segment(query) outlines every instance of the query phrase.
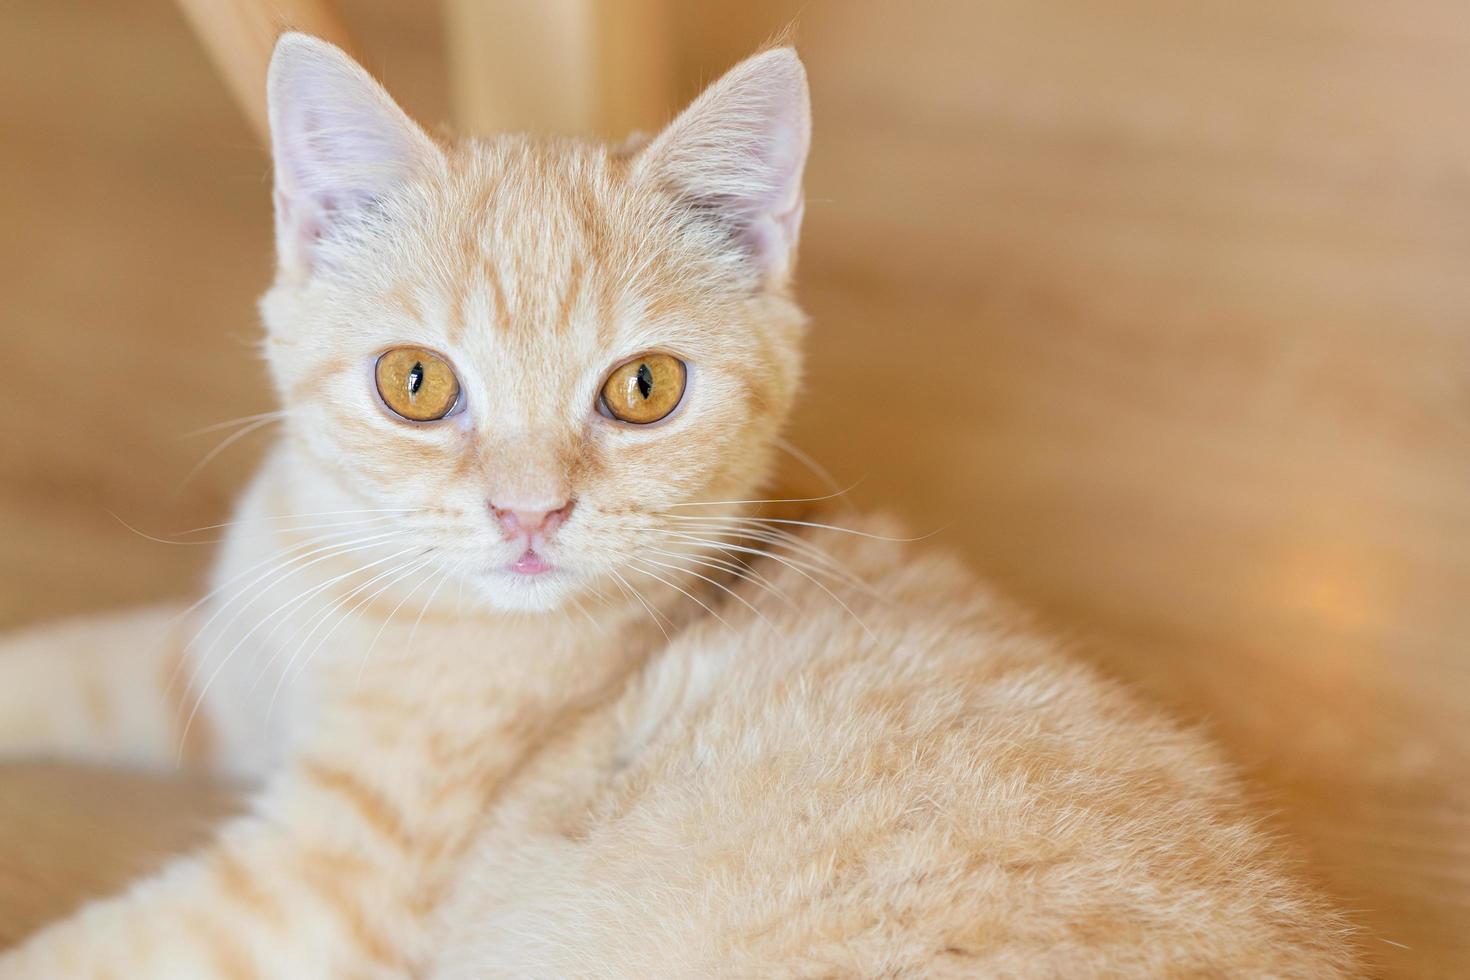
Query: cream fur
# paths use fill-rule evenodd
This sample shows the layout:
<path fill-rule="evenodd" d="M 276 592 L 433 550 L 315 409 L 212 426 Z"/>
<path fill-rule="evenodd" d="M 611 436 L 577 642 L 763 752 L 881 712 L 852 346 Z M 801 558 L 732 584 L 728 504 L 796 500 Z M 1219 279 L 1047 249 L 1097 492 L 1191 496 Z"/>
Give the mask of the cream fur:
<path fill-rule="evenodd" d="M 790 50 L 766 51 L 736 68 L 659 137 L 626 153 L 579 141 L 508 137 L 442 147 L 421 132 L 359 68 L 330 46 L 292 34 L 281 41 L 271 72 L 280 275 L 263 302 L 268 358 L 286 412 L 283 435 L 230 526 L 211 594 L 190 610 L 161 610 L 35 631 L 0 648 L 0 750 L 169 766 L 183 757 L 262 781 L 252 813 L 223 827 L 214 845 L 0 955 L 0 977 L 1227 975 L 1321 977 L 1355 972 L 1343 924 L 1274 852 L 1213 750 L 1061 655 L 950 561 L 895 542 L 892 528 L 857 515 L 742 503 L 761 496 L 773 444 L 799 386 L 802 315 L 790 296 L 809 123 L 803 70 Z M 409 343 L 448 357 L 466 394 L 462 410 L 433 425 L 408 425 L 378 404 L 370 368 L 379 351 Z M 621 359 L 654 349 L 676 353 L 691 366 L 685 401 L 665 422 L 633 429 L 596 413 L 596 390 Z M 506 571 L 522 547 L 504 539 L 489 506 L 545 509 L 568 499 L 575 507 L 544 551 L 558 571 L 532 580 Z"/>

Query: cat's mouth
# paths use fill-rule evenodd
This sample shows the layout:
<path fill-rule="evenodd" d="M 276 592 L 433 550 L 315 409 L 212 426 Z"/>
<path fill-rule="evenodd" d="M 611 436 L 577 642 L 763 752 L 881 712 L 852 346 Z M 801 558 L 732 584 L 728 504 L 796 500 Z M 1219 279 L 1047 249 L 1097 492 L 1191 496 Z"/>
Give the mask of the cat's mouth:
<path fill-rule="evenodd" d="M 517 559 L 508 566 L 507 570 L 517 575 L 530 576 L 537 576 L 554 570 L 554 566 L 551 562 L 531 548 L 528 547 Z"/>

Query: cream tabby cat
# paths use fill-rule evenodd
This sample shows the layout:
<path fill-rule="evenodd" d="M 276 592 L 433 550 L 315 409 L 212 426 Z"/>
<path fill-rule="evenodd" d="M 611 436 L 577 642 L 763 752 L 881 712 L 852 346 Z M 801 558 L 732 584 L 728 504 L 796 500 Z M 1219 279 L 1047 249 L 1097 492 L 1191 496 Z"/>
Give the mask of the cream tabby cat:
<path fill-rule="evenodd" d="M 804 71 L 791 49 L 768 50 L 737 66 L 651 142 L 618 150 L 587 142 L 514 136 L 444 146 L 427 136 L 341 51 L 302 35 L 283 37 L 270 70 L 280 275 L 263 302 L 269 362 L 287 413 L 282 437 L 238 509 L 209 596 L 192 610 L 160 609 L 36 630 L 0 649 L 0 734 L 6 752 L 172 767 L 178 754 L 264 782 L 249 813 L 223 826 L 212 846 L 38 934 L 0 960 L 1 977 L 331 977 L 1340 976 L 1355 972 L 1342 923 L 1292 876 L 1257 829 L 1216 753 L 1036 638 L 952 562 L 896 544 L 883 524 L 844 513 L 835 532 L 805 511 L 754 505 L 798 384 L 803 317 L 790 296 L 810 127 Z"/>

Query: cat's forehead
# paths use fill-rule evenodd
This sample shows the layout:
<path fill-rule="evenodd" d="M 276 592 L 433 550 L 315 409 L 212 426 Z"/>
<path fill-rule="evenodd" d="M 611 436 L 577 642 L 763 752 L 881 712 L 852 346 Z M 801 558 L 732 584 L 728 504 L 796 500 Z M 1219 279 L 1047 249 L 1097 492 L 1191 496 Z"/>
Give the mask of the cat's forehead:
<path fill-rule="evenodd" d="M 402 312 L 441 333 L 445 344 L 491 354 L 521 353 L 540 356 L 549 350 L 606 349 L 651 344 L 657 332 L 677 331 L 683 309 L 709 300 L 692 260 L 660 213 L 668 204 L 628 181 L 625 163 L 600 146 L 575 141 L 516 137 L 466 144 L 458 148 L 443 179 L 423 189 L 415 221 L 390 280 L 390 301 Z"/>

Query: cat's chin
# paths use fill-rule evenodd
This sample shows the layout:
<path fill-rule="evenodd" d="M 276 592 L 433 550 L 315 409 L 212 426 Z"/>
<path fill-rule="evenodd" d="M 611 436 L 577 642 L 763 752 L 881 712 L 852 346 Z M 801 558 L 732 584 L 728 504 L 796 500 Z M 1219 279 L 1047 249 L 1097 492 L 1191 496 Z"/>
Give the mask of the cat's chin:
<path fill-rule="evenodd" d="M 576 576 L 564 569 L 556 569 L 530 575 L 507 569 L 488 574 L 479 583 L 479 590 L 486 603 L 497 610 L 509 612 L 535 612 L 550 611 L 560 608 L 576 590 Z"/>

